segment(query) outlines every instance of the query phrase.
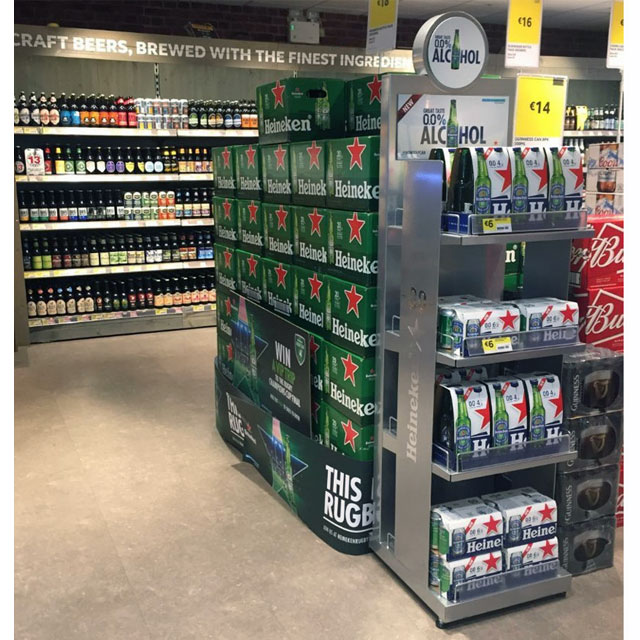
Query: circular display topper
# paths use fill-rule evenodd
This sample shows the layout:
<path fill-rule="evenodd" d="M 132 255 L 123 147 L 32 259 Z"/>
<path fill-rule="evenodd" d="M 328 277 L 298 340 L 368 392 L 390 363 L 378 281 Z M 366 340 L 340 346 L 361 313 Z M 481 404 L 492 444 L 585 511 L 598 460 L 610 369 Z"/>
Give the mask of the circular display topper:
<path fill-rule="evenodd" d="M 463 12 L 450 12 L 433 17 L 422 25 L 416 36 L 413 47 L 413 62 L 416 73 L 430 76 L 437 86 L 445 90 L 465 88 L 472 84 L 483 72 L 488 56 L 488 44 L 485 31 L 480 23 L 472 16 Z"/>

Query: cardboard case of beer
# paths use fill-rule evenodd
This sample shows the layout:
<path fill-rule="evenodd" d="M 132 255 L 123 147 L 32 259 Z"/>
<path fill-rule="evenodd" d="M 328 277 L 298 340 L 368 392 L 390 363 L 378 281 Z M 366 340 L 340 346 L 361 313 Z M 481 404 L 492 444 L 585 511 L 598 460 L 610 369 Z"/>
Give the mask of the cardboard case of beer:
<path fill-rule="evenodd" d="M 216 194 L 234 197 L 236 193 L 234 147 L 230 146 L 216 147 L 211 148 L 212 165 L 214 177 L 214 187 Z"/>
<path fill-rule="evenodd" d="M 309 142 L 292 143 L 289 145 L 292 193 L 291 200 L 295 204 L 324 207 L 326 203 L 327 188 L 326 179 L 326 143 L 321 140 L 313 140 Z"/>
<path fill-rule="evenodd" d="M 290 205 L 282 204 L 273 204 L 264 202 L 262 205 L 263 221 L 263 231 L 265 250 L 266 255 L 276 259 L 291 261 L 294 252 L 293 247 L 294 228 L 293 211 Z"/>
<path fill-rule="evenodd" d="M 547 157 L 543 147 L 520 147 L 508 149 L 511 160 L 512 178 L 512 212 L 523 212 L 523 208 L 517 205 L 513 207 L 513 203 L 517 200 L 522 205 L 523 197 L 526 204 L 524 211 L 535 213 L 547 211 L 548 207 L 548 181 L 549 177 Z M 515 177 L 517 173 L 516 150 L 519 149 L 524 169 L 524 180 Z M 524 184 L 526 191 L 518 198 L 520 190 Z"/>
<path fill-rule="evenodd" d="M 367 285 L 376 285 L 378 271 L 378 212 L 368 212 L 329 210 L 329 270 L 333 275 Z"/>
<path fill-rule="evenodd" d="M 309 332 L 310 337 L 309 341 L 312 396 L 320 402 L 324 401 L 324 380 L 326 353 L 325 339 L 316 333 Z"/>
<path fill-rule="evenodd" d="M 331 321 L 331 311 L 329 302 L 330 290 L 328 277 L 319 271 L 296 267 L 294 277 L 294 315 L 298 323 L 306 329 L 324 335 L 325 331 L 329 329 Z"/>
<path fill-rule="evenodd" d="M 239 145 L 234 147 L 234 163 L 236 194 L 238 198 L 260 200 L 262 193 L 261 170 L 260 154 L 261 150 L 259 145 L 255 144 Z"/>
<path fill-rule="evenodd" d="M 236 251 L 238 263 L 240 279 L 240 291 L 242 295 L 255 302 L 262 303 L 264 294 L 263 271 L 262 256 L 241 250 Z"/>
<path fill-rule="evenodd" d="M 587 152 L 587 171 L 595 170 L 604 168 L 611 169 L 624 169 L 624 142 L 619 143 L 601 143 L 589 144 Z"/>
<path fill-rule="evenodd" d="M 624 216 L 624 195 L 611 193 L 586 193 L 585 197 L 584 206 L 588 216 L 592 215 L 601 216 Z"/>
<path fill-rule="evenodd" d="M 239 240 L 239 224 L 237 200 L 226 196 L 214 196 L 212 199 L 212 206 L 215 225 L 216 239 L 221 242 L 235 245 Z"/>
<path fill-rule="evenodd" d="M 379 172 L 380 140 L 379 136 L 357 136 L 352 138 L 333 139 L 327 142 L 327 206 L 331 208 L 354 211 L 377 211 L 379 199 Z"/>
<path fill-rule="evenodd" d="M 334 408 L 331 404 L 327 404 L 324 413 L 324 441 L 329 437 L 330 448 L 354 459 L 365 461 L 372 461 L 374 450 L 374 438 L 375 424 L 363 426 Z"/>
<path fill-rule="evenodd" d="M 576 212 L 582 209 L 582 200 L 584 188 L 584 177 L 582 155 L 579 149 L 573 146 L 565 146 L 561 147 L 545 147 L 549 171 L 548 199 L 550 211 L 567 211 Z M 559 160 L 562 175 L 556 175 L 554 160 L 555 155 Z"/>
<path fill-rule="evenodd" d="M 234 351 L 231 337 L 220 331 L 217 331 L 217 359 L 220 370 L 227 379 L 233 382 L 234 372 Z"/>
<path fill-rule="evenodd" d="M 616 524 L 614 517 L 604 517 L 599 519 L 566 526 L 560 527 L 558 535 L 560 564 L 573 575 L 578 575 L 613 566 Z"/>
<path fill-rule="evenodd" d="M 500 512 L 504 521 L 504 537 L 503 544 L 504 548 L 518 547 L 522 545 L 554 537 L 557 532 L 557 506 L 555 501 L 530 487 L 526 487 L 521 489 L 517 489 L 483 495 L 481 497 L 486 503 L 491 505 Z"/>
<path fill-rule="evenodd" d="M 579 336 L 581 341 L 600 347 L 622 352 L 624 348 L 624 287 L 615 287 L 575 290 L 571 292 L 573 300 L 578 304 L 580 321 L 579 328 Z"/>
<path fill-rule="evenodd" d="M 230 340 L 232 339 L 232 325 L 237 320 L 238 314 L 238 294 L 229 290 L 226 287 L 218 285 L 217 290 L 217 302 L 216 306 L 217 328 L 218 335 L 223 334 Z"/>
<path fill-rule="evenodd" d="M 451 601 L 457 600 L 456 588 L 463 583 L 472 586 L 476 584 L 480 587 L 483 579 L 488 581 L 491 577 L 498 578 L 497 574 L 503 573 L 502 554 L 498 551 L 473 556 L 464 559 L 449 561 L 442 559 L 439 566 L 439 581 L 440 593 Z"/>
<path fill-rule="evenodd" d="M 454 510 L 458 508 L 472 506 L 484 505 L 483 500 L 476 496 L 448 502 L 432 506 L 430 516 L 430 548 L 438 552 L 439 546 L 439 529 L 441 518 L 441 512 L 444 510 Z"/>
<path fill-rule="evenodd" d="M 263 303 L 268 307 L 282 315 L 289 318 L 293 316 L 293 298 L 295 274 L 295 268 L 287 262 L 282 262 L 263 257 Z"/>
<path fill-rule="evenodd" d="M 525 568 L 533 565 L 558 559 L 558 541 L 556 536 L 542 540 L 540 540 L 515 547 L 505 548 L 503 552 L 504 556 L 504 567 L 505 571 L 511 571 Z"/>
<path fill-rule="evenodd" d="M 381 94 L 382 84 L 381 77 L 376 75 L 357 78 L 346 82 L 347 118 L 347 129 L 349 134 L 358 135 L 379 134 L 381 122 Z"/>
<path fill-rule="evenodd" d="M 519 242 L 515 243 L 507 243 L 505 251 L 505 264 L 504 291 L 516 292 L 523 287 L 524 275 L 525 243 Z"/>
<path fill-rule="evenodd" d="M 240 286 L 237 251 L 235 248 L 217 243 L 214 246 L 214 250 L 216 269 L 216 281 L 218 285 L 221 285 L 233 291 L 239 291 Z"/>
<path fill-rule="evenodd" d="M 546 372 L 535 372 L 517 376 L 523 381 L 526 390 L 528 407 L 528 439 L 532 441 L 545 439 L 558 436 L 563 420 L 563 401 L 559 376 Z"/>
<path fill-rule="evenodd" d="M 261 254 L 264 247 L 264 230 L 262 204 L 260 201 L 250 200 L 242 200 L 238 199 L 236 202 L 239 224 L 239 241 L 243 248 L 249 251 Z"/>
<path fill-rule="evenodd" d="M 257 101 L 259 132 L 261 142 L 288 142 L 327 138 L 344 135 L 345 125 L 345 83 L 341 80 L 325 78 L 306 78 L 290 77 L 266 84 L 257 87 Z"/>
<path fill-rule="evenodd" d="M 311 415 L 312 420 L 311 424 L 312 438 L 317 442 L 325 446 L 330 446 L 324 442 L 325 412 L 328 405 L 321 400 L 323 399 L 312 394 L 311 405 L 312 410 Z"/>
<path fill-rule="evenodd" d="M 517 307 L 520 313 L 520 331 L 529 331 L 540 329 L 559 328 L 577 325 L 579 320 L 578 315 L 578 307 L 575 302 L 551 297 L 545 298 L 544 297 L 513 301 L 513 305 Z"/>
<path fill-rule="evenodd" d="M 588 170 L 586 176 L 586 186 L 587 196 L 591 193 L 614 194 L 624 194 L 624 169 L 601 168 L 597 169 Z"/>
<path fill-rule="evenodd" d="M 309 268 L 327 267 L 329 260 L 329 240 L 330 210 L 314 207 L 293 206 L 292 210 L 294 226 L 293 233 L 294 254 L 296 263 Z"/>
<path fill-rule="evenodd" d="M 499 377 L 483 381 L 489 392 L 492 414 L 491 429 L 492 443 L 493 447 L 522 443 L 526 440 L 528 415 L 526 392 L 523 382 L 517 378 Z M 497 407 L 499 398 L 501 407 Z"/>
<path fill-rule="evenodd" d="M 289 145 L 285 144 L 278 144 L 276 145 L 268 145 L 262 146 L 260 155 L 262 168 L 263 190 L 262 198 L 265 202 L 286 203 L 290 203 L 292 191 L 290 168 L 290 152 Z"/>

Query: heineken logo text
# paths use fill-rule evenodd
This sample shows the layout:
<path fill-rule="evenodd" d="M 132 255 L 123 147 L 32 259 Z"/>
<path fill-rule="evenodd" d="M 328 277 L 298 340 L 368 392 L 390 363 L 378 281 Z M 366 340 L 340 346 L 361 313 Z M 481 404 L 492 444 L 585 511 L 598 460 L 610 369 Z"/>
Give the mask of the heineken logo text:
<path fill-rule="evenodd" d="M 368 334 L 361 329 L 355 330 L 346 323 L 340 322 L 335 316 L 332 320 L 332 333 L 346 340 L 364 348 L 377 346 L 379 342 L 379 334 L 375 333 Z"/>
<path fill-rule="evenodd" d="M 375 406 L 373 402 L 366 403 L 362 403 L 359 398 L 353 398 L 347 394 L 344 390 L 340 388 L 333 382 L 330 383 L 330 397 L 335 400 L 353 413 L 361 417 L 370 416 L 374 414 Z"/>
<path fill-rule="evenodd" d="M 263 246 L 263 238 L 261 233 L 248 231 L 242 228 L 241 233 L 241 242 L 257 246 Z M 221 233 L 219 237 L 224 237 Z"/>
<path fill-rule="evenodd" d="M 291 302 L 287 300 L 283 300 L 278 297 L 271 292 L 268 292 L 267 299 L 269 305 L 278 311 L 286 315 L 291 315 L 292 310 L 292 306 Z"/>
<path fill-rule="evenodd" d="M 293 246 L 292 242 L 288 241 L 283 241 L 273 237 L 269 237 L 268 250 L 273 252 L 290 255 L 293 255 Z"/>
<path fill-rule="evenodd" d="M 299 195 L 326 196 L 326 182 L 315 182 L 309 179 L 305 179 L 299 178 L 297 181 L 297 189 Z"/>
<path fill-rule="evenodd" d="M 298 309 L 298 317 L 322 329 L 324 325 L 324 313 L 315 312 L 309 308 L 300 301 Z"/>
<path fill-rule="evenodd" d="M 365 256 L 363 257 L 354 257 L 348 252 L 344 252 L 339 249 L 335 249 L 335 266 L 340 268 L 365 274 L 378 274 L 378 259 L 372 260 Z"/>
<path fill-rule="evenodd" d="M 237 233 L 235 229 L 231 229 L 218 225 L 217 235 L 221 238 L 236 242 L 237 238 Z"/>
<path fill-rule="evenodd" d="M 260 186 L 260 181 L 258 177 L 252 178 L 247 177 L 243 176 L 239 176 L 239 189 L 247 191 L 259 191 L 261 187 Z"/>
<path fill-rule="evenodd" d="M 533 541 L 533 540 L 549 538 L 555 536 L 557 527 L 555 523 L 551 524 L 525 528 L 522 531 L 522 537 L 523 541 Z"/>
<path fill-rule="evenodd" d="M 326 480 L 324 506 L 324 519 L 343 530 L 362 533 L 370 530 L 373 522 L 373 506 L 372 502 L 362 503 L 363 496 L 361 488 L 361 479 L 345 473 L 334 468 L 329 465 L 325 465 L 326 474 Z"/>
<path fill-rule="evenodd" d="M 340 198 L 367 199 L 379 199 L 379 185 L 373 186 L 366 181 L 361 184 L 355 184 L 350 181 L 345 183 L 341 180 L 335 180 L 335 197 Z"/>
<path fill-rule="evenodd" d="M 381 129 L 381 116 L 376 117 L 369 115 L 355 115 L 355 131 L 359 133 L 362 132 L 375 131 Z"/>
<path fill-rule="evenodd" d="M 410 375 L 411 385 L 408 391 L 410 408 L 409 415 L 409 420 L 407 424 L 408 434 L 408 439 L 406 452 L 406 456 L 415 463 L 417 462 L 417 429 L 419 402 L 419 374 L 414 370 Z"/>
<path fill-rule="evenodd" d="M 216 184 L 217 188 L 224 189 L 235 189 L 235 182 L 233 178 L 219 175 L 216 178 Z"/>
<path fill-rule="evenodd" d="M 284 118 L 274 119 L 264 119 L 264 133 L 268 135 L 293 131 L 296 132 L 311 132 L 311 119 L 306 119 L 290 118 L 286 115 Z"/>
<path fill-rule="evenodd" d="M 301 241 L 299 244 L 299 248 L 298 253 L 299 257 L 309 260 L 311 260 L 325 264 L 328 262 L 328 256 L 327 249 L 324 247 L 317 248 Z"/>
<path fill-rule="evenodd" d="M 224 286 L 230 289 L 235 290 L 237 286 L 235 279 L 226 275 L 221 272 L 218 272 L 218 282 Z"/>
<path fill-rule="evenodd" d="M 502 536 L 496 536 L 498 537 L 486 538 L 479 540 L 467 541 L 467 554 L 478 554 L 501 548 L 502 546 Z"/>
<path fill-rule="evenodd" d="M 282 181 L 268 178 L 266 181 L 266 189 L 267 193 L 272 194 L 280 194 L 284 195 L 291 194 L 291 183 L 288 181 Z"/>

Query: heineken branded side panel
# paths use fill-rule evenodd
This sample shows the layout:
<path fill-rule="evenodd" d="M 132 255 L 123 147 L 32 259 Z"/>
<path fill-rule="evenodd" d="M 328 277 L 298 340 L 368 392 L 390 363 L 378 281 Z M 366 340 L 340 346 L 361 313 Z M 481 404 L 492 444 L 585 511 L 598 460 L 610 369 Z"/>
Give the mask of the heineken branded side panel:
<path fill-rule="evenodd" d="M 290 261 L 293 255 L 294 219 L 292 207 L 285 204 L 277 204 L 263 203 L 262 207 L 263 215 L 263 232 L 265 249 L 265 253 L 275 259 Z"/>
<path fill-rule="evenodd" d="M 380 136 L 363 136 L 358 137 L 329 140 L 327 144 L 328 149 L 327 170 L 327 206 L 331 208 L 355 211 L 378 211 L 379 191 Z"/>
<path fill-rule="evenodd" d="M 584 187 L 584 173 L 582 163 L 582 155 L 577 147 L 545 148 L 549 170 L 548 197 L 548 211 L 579 211 L 582 207 L 582 199 Z"/>
<path fill-rule="evenodd" d="M 216 243 L 214 246 L 214 250 L 216 269 L 216 283 L 234 291 L 238 291 L 240 287 L 237 252 L 236 248 Z"/>
<path fill-rule="evenodd" d="M 330 328 L 331 322 L 330 292 L 329 277 L 316 270 L 310 270 L 296 266 L 294 276 L 294 315 L 297 322 L 308 330 L 321 334 Z"/>
<path fill-rule="evenodd" d="M 233 381 L 234 371 L 234 357 L 232 339 L 224 333 L 218 330 L 217 335 L 217 344 L 218 362 L 220 371 L 228 380 Z"/>
<path fill-rule="evenodd" d="M 216 240 L 234 245 L 238 242 L 240 236 L 239 231 L 239 223 L 237 202 L 234 198 L 215 196 L 212 199 L 213 214 L 215 225 Z"/>
<path fill-rule="evenodd" d="M 257 303 L 263 303 L 263 271 L 262 256 L 241 250 L 236 250 L 240 281 L 240 290 L 241 294 Z"/>
<path fill-rule="evenodd" d="M 325 78 L 288 78 L 257 87 L 257 100 L 260 143 L 290 142 L 343 136 L 345 129 L 345 92 L 344 81 Z"/>
<path fill-rule="evenodd" d="M 326 203 L 327 188 L 326 181 L 326 146 L 324 141 L 313 140 L 309 142 L 293 143 L 289 144 L 292 194 L 291 201 L 295 204 L 324 207 Z"/>
<path fill-rule="evenodd" d="M 294 231 L 294 254 L 296 263 L 311 268 L 327 267 L 329 260 L 329 245 L 330 211 L 326 209 L 296 206 L 291 208 L 293 213 Z"/>
<path fill-rule="evenodd" d="M 234 197 L 236 194 L 236 188 L 234 164 L 235 164 L 234 155 L 234 147 L 227 146 L 223 147 L 213 147 L 211 150 L 214 178 L 214 190 L 217 195 L 224 195 Z"/>
<path fill-rule="evenodd" d="M 286 317 L 292 317 L 294 312 L 295 267 L 288 263 L 272 260 L 268 258 L 263 258 L 263 300 L 267 307 Z"/>
<path fill-rule="evenodd" d="M 351 135 L 362 135 L 379 134 L 381 123 L 381 93 L 382 83 L 378 75 L 374 75 L 354 79 L 346 82 L 347 106 L 347 133 Z"/>
<path fill-rule="evenodd" d="M 252 144 L 233 147 L 234 155 L 234 170 L 235 176 L 236 194 L 238 198 L 253 199 L 260 200 L 262 192 L 260 150 L 261 148 L 257 145 Z"/>
<path fill-rule="evenodd" d="M 264 246 L 264 228 L 262 203 L 259 201 L 237 199 L 236 203 L 239 225 L 239 240 L 241 245 L 244 249 L 258 253 L 262 253 Z"/>
<path fill-rule="evenodd" d="M 334 408 L 331 404 L 327 404 L 324 413 L 323 443 L 331 449 L 351 458 L 364 461 L 373 461 L 375 424 L 363 426 Z"/>
<path fill-rule="evenodd" d="M 285 144 L 277 144 L 279 145 L 261 146 L 261 155 L 263 186 L 263 200 L 267 202 L 286 203 L 290 203 L 292 191 L 290 168 L 290 152 L 289 145 Z"/>
<path fill-rule="evenodd" d="M 616 519 L 611 516 L 567 526 L 560 527 L 558 534 L 560 564 L 573 575 L 578 575 L 613 566 L 616 526 Z"/>
<path fill-rule="evenodd" d="M 237 404 L 239 398 L 245 401 L 249 401 L 248 397 L 235 388 L 229 378 L 224 371 L 220 354 L 215 361 L 215 394 L 216 416 L 216 427 L 222 438 L 242 452 L 243 450 L 246 427 Z"/>

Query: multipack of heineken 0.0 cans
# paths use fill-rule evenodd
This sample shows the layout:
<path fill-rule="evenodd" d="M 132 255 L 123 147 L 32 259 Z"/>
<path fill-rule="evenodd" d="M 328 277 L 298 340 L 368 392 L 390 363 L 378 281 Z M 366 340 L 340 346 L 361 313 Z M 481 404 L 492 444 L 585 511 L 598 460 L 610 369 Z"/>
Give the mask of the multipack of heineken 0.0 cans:
<path fill-rule="evenodd" d="M 491 442 L 494 447 L 523 443 L 527 438 L 528 417 L 527 396 L 524 382 L 520 379 L 503 376 L 483 381 L 488 390 L 492 410 L 491 431 Z"/>
<path fill-rule="evenodd" d="M 441 595 L 452 601 L 457 600 L 457 589 L 462 585 L 468 585 L 467 589 L 480 584 L 482 578 L 486 579 L 481 586 L 487 588 L 491 586 L 488 579 L 492 577 L 495 579 L 490 582 L 499 583 L 503 569 L 502 554 L 500 550 L 482 554 L 458 560 L 451 560 L 441 559 L 439 567 L 439 583 L 438 587 Z"/>
<path fill-rule="evenodd" d="M 549 178 L 547 156 L 544 147 L 515 147 L 509 149 L 511 164 L 512 196 L 512 204 L 511 209 L 513 213 L 540 213 L 548 210 L 548 182 Z"/>
<path fill-rule="evenodd" d="M 551 147 L 545 148 L 549 170 L 548 203 L 548 211 L 565 211 L 578 212 L 582 207 L 582 199 L 584 187 L 584 175 L 582 154 L 576 146 L 564 146 L 562 147 Z"/>
<path fill-rule="evenodd" d="M 543 329 L 577 326 L 579 319 L 578 304 L 572 301 L 549 297 L 542 297 L 516 301 L 512 302 L 520 311 L 520 331 L 529 331 Z"/>
<path fill-rule="evenodd" d="M 528 401 L 528 422 L 529 440 L 536 441 L 559 436 L 563 420 L 563 400 L 559 376 L 546 372 L 534 372 L 526 374 L 522 374 L 518 376 L 524 383 Z"/>
<path fill-rule="evenodd" d="M 558 559 L 558 541 L 556 537 L 552 537 L 515 547 L 505 548 L 503 552 L 504 556 L 504 565 L 505 571 L 512 571 L 525 568 L 533 565 Z"/>

